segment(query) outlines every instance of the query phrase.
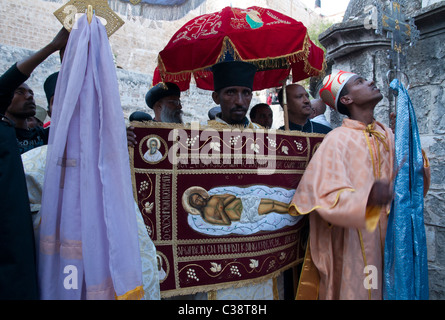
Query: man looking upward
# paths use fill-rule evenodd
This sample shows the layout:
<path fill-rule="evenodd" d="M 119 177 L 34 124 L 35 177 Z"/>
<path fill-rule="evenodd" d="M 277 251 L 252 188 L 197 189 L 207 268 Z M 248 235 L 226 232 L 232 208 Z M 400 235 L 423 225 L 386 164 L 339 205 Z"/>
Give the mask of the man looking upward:
<path fill-rule="evenodd" d="M 394 178 L 394 135 L 391 129 L 374 119 L 374 108 L 384 97 L 373 81 L 352 73 L 341 71 L 335 71 L 324 79 L 320 95 L 324 102 L 332 108 L 349 117 L 343 121 L 343 125 L 327 135 L 308 165 L 289 208 L 289 213 L 293 215 L 309 215 L 310 231 L 307 254 L 300 283 L 304 285 L 308 270 L 313 270 L 311 284 L 313 291 L 303 285 L 299 286 L 297 298 L 306 299 L 349 299 L 382 299 L 382 287 L 383 251 L 390 205 L 393 198 L 392 182 Z M 363 271 L 369 266 L 375 266 L 377 274 L 373 275 L 379 282 L 372 288 L 365 287 L 364 282 L 369 273 Z M 425 183 L 425 191 L 429 187 Z"/>

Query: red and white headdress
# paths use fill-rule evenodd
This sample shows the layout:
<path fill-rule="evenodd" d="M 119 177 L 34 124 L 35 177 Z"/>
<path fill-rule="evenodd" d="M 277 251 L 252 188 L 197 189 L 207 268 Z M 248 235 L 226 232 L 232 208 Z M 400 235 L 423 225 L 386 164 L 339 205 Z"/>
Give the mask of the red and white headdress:
<path fill-rule="evenodd" d="M 356 74 L 349 72 L 338 70 L 333 70 L 331 74 L 325 77 L 323 81 L 323 86 L 319 92 L 320 98 L 328 105 L 335 110 L 337 110 L 337 105 L 340 94 L 343 88 L 351 77 L 355 76 Z"/>

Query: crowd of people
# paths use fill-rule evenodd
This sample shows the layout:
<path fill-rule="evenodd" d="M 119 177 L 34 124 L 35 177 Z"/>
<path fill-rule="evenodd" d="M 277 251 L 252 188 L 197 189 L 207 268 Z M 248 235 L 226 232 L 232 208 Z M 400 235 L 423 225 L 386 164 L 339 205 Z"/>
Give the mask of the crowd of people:
<path fill-rule="evenodd" d="M 382 299 L 381 285 L 372 292 L 363 286 L 363 266 L 370 263 L 377 267 L 381 279 L 384 240 L 389 207 L 393 197 L 392 185 L 394 170 L 394 135 L 392 129 L 374 119 L 374 109 L 383 97 L 373 81 L 349 72 L 335 71 L 324 80 L 324 86 L 320 91 L 320 99 L 311 100 L 305 88 L 298 84 L 286 85 L 286 91 L 290 130 L 312 133 L 327 134 L 324 141 L 310 162 L 289 206 L 289 215 L 310 215 L 310 231 L 306 258 L 301 277 L 306 280 L 307 270 L 316 270 L 316 281 L 309 281 L 318 294 L 311 298 L 326 299 Z M 2 192 L 0 197 L 0 299 L 39 299 L 36 271 L 36 256 L 31 214 L 21 155 L 33 149 L 47 144 L 51 125 L 43 123 L 46 115 L 51 116 L 58 73 L 49 76 L 44 86 L 48 102 L 48 110 L 37 110 L 32 89 L 25 83 L 37 66 L 53 53 L 60 52 L 61 59 L 70 34 L 63 28 L 49 44 L 31 56 L 15 64 L 0 77 L 0 183 Z M 228 126 L 241 125 L 247 128 L 272 128 L 273 113 L 268 102 L 251 107 L 253 80 L 257 69 L 254 65 L 240 61 L 228 61 L 215 64 L 212 68 L 214 79 L 213 101 L 218 106 L 209 110 L 209 124 L 215 123 Z M 154 114 L 153 119 L 148 113 L 138 112 L 131 115 L 130 120 L 182 123 L 183 107 L 179 87 L 173 83 L 161 83 L 148 90 L 144 100 Z M 341 127 L 333 129 L 325 117 L 326 106 L 347 116 Z M 134 147 L 138 141 L 132 126 L 127 131 L 128 147 Z M 300 286 L 297 297 L 308 298 L 313 290 Z M 284 282 L 291 283 L 293 292 L 294 277 L 288 273 Z M 278 101 L 283 107 L 283 89 L 278 94 Z M 425 166 L 424 175 L 429 176 L 429 170 Z M 328 83 L 332 77 L 339 81 Z"/>

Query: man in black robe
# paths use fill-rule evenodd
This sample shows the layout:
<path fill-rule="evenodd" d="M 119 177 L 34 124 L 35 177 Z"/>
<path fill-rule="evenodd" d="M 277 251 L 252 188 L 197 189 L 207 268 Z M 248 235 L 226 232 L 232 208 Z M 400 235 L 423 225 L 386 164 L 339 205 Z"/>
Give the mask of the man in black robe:
<path fill-rule="evenodd" d="M 53 53 L 62 49 L 66 46 L 69 33 L 63 28 L 49 44 L 28 58 L 15 64 L 0 77 L 0 193 L 0 300 L 10 299 L 14 300 L 21 299 L 38 299 L 38 292 L 34 238 L 29 202 L 23 167 L 16 138 L 15 125 L 5 114 L 13 99 L 15 94 L 21 94 L 17 90 L 29 77 L 35 68 Z"/>

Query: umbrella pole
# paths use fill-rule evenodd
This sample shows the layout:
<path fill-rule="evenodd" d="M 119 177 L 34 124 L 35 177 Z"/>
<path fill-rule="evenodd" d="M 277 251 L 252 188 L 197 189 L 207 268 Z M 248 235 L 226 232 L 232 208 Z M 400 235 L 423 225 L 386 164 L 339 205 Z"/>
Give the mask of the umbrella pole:
<path fill-rule="evenodd" d="M 287 80 L 286 78 L 283 82 L 283 102 L 284 118 L 284 122 L 285 130 L 288 131 L 290 130 L 289 127 L 288 107 L 287 104 L 287 94 L 286 90 Z"/>

